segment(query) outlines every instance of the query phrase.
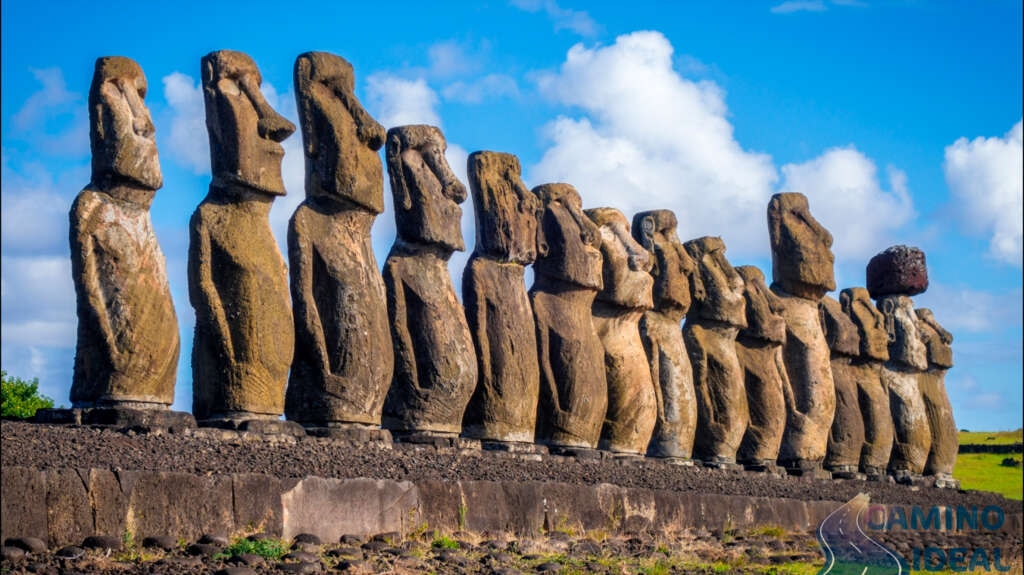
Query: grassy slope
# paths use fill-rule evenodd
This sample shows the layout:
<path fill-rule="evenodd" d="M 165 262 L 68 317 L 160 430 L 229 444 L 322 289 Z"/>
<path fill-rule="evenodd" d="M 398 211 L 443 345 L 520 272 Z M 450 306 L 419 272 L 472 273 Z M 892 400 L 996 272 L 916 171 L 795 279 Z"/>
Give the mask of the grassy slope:
<path fill-rule="evenodd" d="M 1009 444 L 1022 442 L 1024 438 L 1024 430 L 1020 429 L 1014 431 L 991 432 L 977 431 L 961 431 L 959 434 L 959 442 L 961 445 L 968 444 Z"/>
<path fill-rule="evenodd" d="M 1000 466 L 1001 461 L 1008 456 L 1021 460 L 1021 454 L 1004 455 L 998 454 L 959 454 L 953 476 L 960 481 L 962 488 L 967 489 L 993 491 L 1002 494 L 1008 498 L 1020 500 L 1024 497 L 1024 470 L 1020 467 L 1014 468 Z M 1021 442 L 1024 432 L 1019 429 L 1015 431 L 991 432 L 981 432 L 960 431 L 959 436 L 960 444 L 1008 444 Z"/>

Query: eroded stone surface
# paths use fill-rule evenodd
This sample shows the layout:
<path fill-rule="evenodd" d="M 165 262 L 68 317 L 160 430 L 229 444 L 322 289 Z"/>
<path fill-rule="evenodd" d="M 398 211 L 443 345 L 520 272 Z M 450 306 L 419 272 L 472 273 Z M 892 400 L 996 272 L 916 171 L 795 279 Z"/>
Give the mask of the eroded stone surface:
<path fill-rule="evenodd" d="M 935 320 L 931 310 L 925 308 L 915 309 L 918 320 L 918 326 L 927 351 L 928 370 L 919 376 L 919 384 L 930 426 L 932 442 L 924 473 L 931 475 L 943 476 L 951 478 L 958 452 L 959 444 L 958 432 L 945 385 L 945 375 L 947 370 L 952 367 L 953 362 L 951 345 L 954 337 Z"/>
<path fill-rule="evenodd" d="M 926 349 L 920 335 L 917 318 L 910 297 L 905 295 L 887 295 L 878 300 L 878 307 L 885 319 L 885 325 L 889 338 L 889 360 L 882 369 L 882 381 L 888 390 L 895 435 L 889 466 L 891 471 L 918 474 L 923 472 L 931 447 L 931 432 L 923 396 L 919 386 L 920 375 L 928 369 Z"/>
<path fill-rule="evenodd" d="M 772 256 L 773 282 L 771 289 L 779 298 L 778 312 L 785 320 L 787 333 L 783 351 L 790 386 L 786 391 L 787 423 L 780 452 L 780 462 L 788 467 L 804 469 L 819 465 L 824 458 L 835 409 L 835 390 L 830 363 L 830 353 L 821 327 L 817 302 L 827 292 L 835 289 L 831 235 L 810 213 L 806 197 L 798 193 L 783 193 L 772 196 L 767 210 Z"/>
<path fill-rule="evenodd" d="M 928 288 L 928 279 L 925 255 L 919 248 L 902 245 L 896 245 L 888 248 L 875 256 L 869 261 L 866 271 L 867 288 L 873 298 L 877 299 L 886 295 L 892 295 L 901 294 L 911 296 L 923 293 Z"/>
<path fill-rule="evenodd" d="M 698 409 L 698 424 L 694 447 L 694 457 L 710 462 L 733 463 L 749 421 L 749 414 L 743 372 L 737 357 L 735 342 L 739 330 L 747 326 L 743 290 L 743 281 L 726 259 L 724 242 L 718 237 L 704 237 L 684 243 L 687 252 L 696 263 L 701 281 L 691 285 L 692 304 L 683 330 L 685 344 L 693 368 L 695 392 Z"/>
<path fill-rule="evenodd" d="M 676 215 L 670 209 L 635 213 L 631 230 L 635 240 L 650 252 L 652 258 L 653 294 L 653 309 L 645 311 L 639 325 L 656 395 L 657 407 L 657 419 L 647 454 L 658 457 L 687 458 L 691 456 L 697 421 L 697 410 L 692 369 L 679 325 L 691 305 L 690 285 L 700 282 L 696 264 L 679 241 Z"/>
<path fill-rule="evenodd" d="M 621 212 L 613 208 L 595 208 L 584 212 L 598 227 L 601 238 L 602 269 L 603 285 L 593 304 L 593 322 L 604 349 L 604 363 L 608 392 L 608 406 L 602 431 L 601 447 L 610 451 L 642 454 L 646 452 L 655 426 L 657 411 L 656 394 L 639 329 L 639 321 L 644 311 L 652 308 L 653 279 L 649 272 L 651 265 L 650 255 L 630 234 L 629 222 Z"/>
<path fill-rule="evenodd" d="M 190 222 L 189 271 L 189 292 L 196 319 L 192 357 L 193 375 L 193 412 L 198 420 L 259 415 L 274 418 L 283 412 L 286 381 L 294 350 L 294 328 L 285 263 L 269 226 L 268 215 L 275 196 L 286 194 L 280 171 L 283 149 L 280 143 L 294 132 L 295 126 L 271 108 L 260 91 L 261 75 L 254 61 L 243 53 L 226 50 L 208 54 L 201 60 L 202 78 L 213 173 L 209 193 L 195 211 Z"/>
<path fill-rule="evenodd" d="M 321 52 L 300 54 L 295 63 L 294 74 L 306 162 L 306 198 L 290 220 L 288 238 L 291 286 L 296 339 L 295 354 L 286 395 L 287 418 L 309 425 L 348 423 L 380 425 L 383 403 L 392 380 L 394 360 L 384 287 L 372 249 L 371 227 L 383 207 L 382 167 L 377 151 L 384 143 L 385 131 L 363 108 L 354 93 L 354 68 L 344 58 Z"/>
<path fill-rule="evenodd" d="M 740 462 L 750 465 L 771 466 L 776 462 L 786 422 L 786 410 L 784 388 L 788 386 L 788 378 L 783 361 L 782 345 L 785 341 L 785 324 L 783 318 L 772 310 L 777 305 L 776 296 L 767 288 L 762 271 L 755 266 L 740 266 L 735 269 L 744 282 L 744 295 L 746 306 L 747 327 L 740 330 L 736 343 L 737 357 L 743 373 L 750 419 L 737 455 Z"/>
<path fill-rule="evenodd" d="M 74 372 L 70 398 L 75 407 L 106 405 L 163 408 L 172 403 L 180 347 L 178 325 L 166 273 L 165 259 L 153 230 L 149 210 L 155 191 L 163 185 L 151 116 L 144 103 L 148 83 L 139 64 L 123 56 L 97 59 L 89 99 L 92 176 L 90 184 L 77 195 L 70 212 L 70 235 L 73 278 L 77 297 L 78 330 Z"/>
<path fill-rule="evenodd" d="M 603 287 L 602 274 L 601 238 L 598 228 L 582 211 L 579 193 L 569 184 L 544 184 L 531 190 L 543 203 L 537 261 L 534 265 L 535 281 L 529 293 L 535 319 L 541 380 L 536 439 L 553 446 L 591 448 L 597 446 L 608 401 L 603 359 L 603 347 L 592 322 L 592 304 L 597 292 Z"/>
<path fill-rule="evenodd" d="M 840 295 L 840 301 L 843 311 L 853 322 L 857 329 L 860 343 L 857 357 L 851 361 L 849 368 L 857 385 L 858 402 L 864 426 L 864 443 L 860 457 L 860 471 L 875 476 L 884 474 L 892 450 L 894 431 L 887 390 L 882 383 L 881 375 L 882 365 L 888 358 L 888 339 L 882 314 L 876 309 L 866 289 L 861 287 L 843 289 Z"/>
<path fill-rule="evenodd" d="M 477 239 L 474 250 L 462 276 L 463 304 L 477 354 L 479 380 L 463 419 L 463 433 L 468 436 L 487 440 L 530 443 L 534 441 L 540 381 L 536 335 L 533 314 L 524 281 L 524 266 L 536 260 L 539 217 L 542 208 L 540 200 L 520 180 L 521 168 L 516 155 L 484 151 L 471 154 L 468 160 L 468 175 L 475 208 Z"/>
<path fill-rule="evenodd" d="M 836 409 L 829 437 L 824 467 L 832 471 L 850 473 L 858 471 L 864 442 L 864 425 L 859 403 L 859 394 L 856 379 L 859 371 L 851 365 L 860 352 L 859 334 L 856 326 L 843 310 L 839 301 L 826 294 L 819 303 L 823 330 L 831 352 L 830 360 L 836 397 Z"/>
<path fill-rule="evenodd" d="M 434 126 L 417 125 L 391 128 L 387 133 L 386 155 L 395 208 L 398 235 L 383 269 L 395 356 L 394 376 L 384 408 L 384 426 L 396 431 L 458 433 L 466 407 L 477 384 L 477 359 L 464 311 L 457 297 L 446 265 L 453 251 L 465 249 L 460 226 L 462 212 L 459 206 L 466 198 L 466 188 L 457 179 L 444 158 L 446 142 L 440 130 Z"/>

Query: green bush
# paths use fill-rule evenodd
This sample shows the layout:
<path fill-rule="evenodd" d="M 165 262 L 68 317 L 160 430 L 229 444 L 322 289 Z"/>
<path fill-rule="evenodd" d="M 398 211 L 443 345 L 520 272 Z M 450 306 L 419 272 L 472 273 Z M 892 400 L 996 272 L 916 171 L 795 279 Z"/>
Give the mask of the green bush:
<path fill-rule="evenodd" d="M 52 399 L 38 393 L 38 378 L 34 378 L 31 382 L 17 377 L 8 377 L 6 370 L 0 370 L 0 397 L 2 397 L 2 404 L 0 404 L 0 416 L 24 419 L 32 417 L 38 409 L 54 407 L 54 403 Z"/>

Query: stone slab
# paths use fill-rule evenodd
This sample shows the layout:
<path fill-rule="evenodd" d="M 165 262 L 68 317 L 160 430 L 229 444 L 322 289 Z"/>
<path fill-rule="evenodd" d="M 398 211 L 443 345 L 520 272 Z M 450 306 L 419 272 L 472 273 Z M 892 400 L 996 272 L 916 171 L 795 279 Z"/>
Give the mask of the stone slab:
<path fill-rule="evenodd" d="M 254 418 L 250 419 L 244 418 L 227 418 L 225 419 L 211 419 L 198 421 L 199 427 L 209 427 L 237 431 L 243 431 L 267 435 L 281 435 L 297 437 L 306 437 L 306 431 L 300 424 L 290 421 L 275 419 Z"/>

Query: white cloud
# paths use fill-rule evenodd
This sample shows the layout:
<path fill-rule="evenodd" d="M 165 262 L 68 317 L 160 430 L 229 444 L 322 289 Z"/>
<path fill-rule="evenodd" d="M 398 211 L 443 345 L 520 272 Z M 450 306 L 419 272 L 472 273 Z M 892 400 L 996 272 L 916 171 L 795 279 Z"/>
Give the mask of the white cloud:
<path fill-rule="evenodd" d="M 463 43 L 452 40 L 448 40 L 433 44 L 428 49 L 429 68 L 428 72 L 432 77 L 443 78 L 476 73 L 482 66 L 484 57 L 489 50 L 489 43 L 485 41 L 481 42 L 477 47 L 471 50 Z"/>
<path fill-rule="evenodd" d="M 66 254 L 68 249 L 68 213 L 73 197 L 89 182 L 89 166 L 80 165 L 58 173 L 40 164 L 29 164 L 17 172 L 4 161 L 0 183 L 0 194 L 3 206 L 0 228 L 4 255 L 41 255 Z"/>
<path fill-rule="evenodd" d="M 518 85 L 514 77 L 504 74 L 497 73 L 487 75 L 468 81 L 459 81 L 449 84 L 442 90 L 442 94 L 446 100 L 470 104 L 478 104 L 487 100 L 503 98 L 515 98 L 519 96 L 519 90 Z"/>
<path fill-rule="evenodd" d="M 1022 267 L 1022 237 L 1024 230 L 1024 149 L 1022 145 L 1022 122 L 1018 121 L 1003 137 L 978 137 L 973 140 L 961 137 L 945 149 L 945 161 L 943 167 L 947 184 L 951 191 L 961 220 L 972 233 L 990 235 L 989 253 L 999 260 Z"/>
<path fill-rule="evenodd" d="M 41 84 L 41 88 L 29 96 L 18 111 L 11 118 L 15 133 L 21 138 L 26 139 L 46 155 L 55 156 L 80 157 L 87 155 L 89 151 L 89 129 L 87 108 L 84 99 L 80 93 L 68 91 L 61 69 L 57 68 L 32 69 L 33 76 Z"/>
<path fill-rule="evenodd" d="M 19 110 L 12 118 L 12 123 L 17 130 L 28 130 L 37 126 L 40 121 L 44 120 L 54 111 L 67 111 L 71 106 L 82 103 L 81 94 L 68 91 L 61 69 L 57 68 L 31 69 L 34 77 L 42 86 L 39 90 L 30 95 Z"/>
<path fill-rule="evenodd" d="M 407 79 L 387 73 L 377 72 L 367 78 L 368 94 L 368 106 L 374 113 L 374 117 L 387 128 L 404 125 L 421 124 L 440 125 L 440 118 L 436 109 L 439 97 L 423 78 Z"/>
<path fill-rule="evenodd" d="M 553 0 L 511 0 L 511 5 L 527 12 L 538 12 L 543 11 L 553 23 L 556 32 L 564 29 L 569 30 L 579 35 L 588 37 L 596 35 L 600 28 L 587 12 L 562 8 Z"/>
<path fill-rule="evenodd" d="M 778 14 L 787 14 L 797 12 L 821 12 L 827 9 L 823 0 L 792 0 L 781 3 L 770 8 L 770 12 Z"/>
<path fill-rule="evenodd" d="M 781 191 L 802 193 L 808 197 L 814 217 L 833 233 L 834 238 L 833 251 L 839 259 L 862 259 L 880 251 L 893 243 L 894 231 L 900 228 L 914 217 L 913 203 L 907 191 L 905 173 L 892 167 L 888 168 L 888 190 L 883 189 L 879 182 L 876 164 L 851 145 L 827 150 L 820 156 L 801 164 L 786 164 L 781 169 L 784 178 Z"/>
<path fill-rule="evenodd" d="M 998 331 L 1020 326 L 1022 322 L 1022 299 L 1024 292 L 1019 288 L 996 292 L 972 289 L 964 286 L 949 286 L 932 281 L 927 292 L 915 297 L 915 307 L 923 307 L 932 309 L 937 321 L 952 333 L 964 332 L 979 333 Z"/>
<path fill-rule="evenodd" d="M 164 96 L 171 110 L 170 117 L 166 123 L 169 127 L 166 134 L 158 129 L 157 138 L 162 141 L 161 151 L 166 150 L 171 158 L 198 175 L 209 174 L 211 169 L 210 162 L 209 141 L 205 121 L 204 99 L 201 84 L 193 80 L 190 76 L 177 71 L 161 79 L 164 85 Z"/>
<path fill-rule="evenodd" d="M 612 46 L 588 48 L 579 43 L 571 48 L 559 72 L 539 75 L 538 84 L 542 93 L 563 104 L 580 108 L 587 115 L 578 118 L 560 117 L 546 125 L 544 132 L 551 143 L 539 163 L 526 171 L 532 185 L 553 181 L 568 181 L 579 189 L 586 207 L 613 206 L 630 215 L 638 210 L 673 208 L 680 222 L 680 236 L 687 239 L 704 235 L 723 235 L 732 253 L 763 254 L 769 249 L 764 211 L 778 176 L 770 156 L 743 149 L 734 137 L 722 91 L 714 82 L 694 82 L 679 75 L 672 67 L 673 48 L 660 32 L 642 31 L 618 37 Z"/>

